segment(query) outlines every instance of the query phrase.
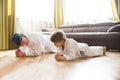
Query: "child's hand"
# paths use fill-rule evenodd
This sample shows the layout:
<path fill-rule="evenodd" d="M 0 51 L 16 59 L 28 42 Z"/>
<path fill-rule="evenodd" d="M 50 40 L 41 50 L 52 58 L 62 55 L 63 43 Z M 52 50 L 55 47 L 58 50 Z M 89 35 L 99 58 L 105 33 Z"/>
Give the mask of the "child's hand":
<path fill-rule="evenodd" d="M 63 55 L 57 54 L 56 56 L 55 54 L 55 59 L 58 61 L 66 61 L 66 59 Z"/>

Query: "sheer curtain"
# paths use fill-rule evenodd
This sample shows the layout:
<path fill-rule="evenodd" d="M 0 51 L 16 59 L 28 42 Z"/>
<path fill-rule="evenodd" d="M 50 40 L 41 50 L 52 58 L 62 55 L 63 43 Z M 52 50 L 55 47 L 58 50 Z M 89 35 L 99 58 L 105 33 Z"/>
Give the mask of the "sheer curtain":
<path fill-rule="evenodd" d="M 53 0 L 16 0 L 16 32 L 37 32 L 41 31 L 42 28 L 53 28 L 54 23 L 54 19 L 53 15 L 54 17 L 53 10 Z"/>
<path fill-rule="evenodd" d="M 64 17 L 65 24 L 69 24 L 84 23 L 93 23 L 97 22 L 108 21 L 112 20 L 113 16 L 111 5 L 110 0 L 65 0 L 65 11 L 64 9 L 65 15 L 65 19 Z"/>
<path fill-rule="evenodd" d="M 119 0 L 111 0 L 112 7 L 113 15 L 114 15 L 113 18 L 115 21 L 120 21 L 119 8 Z"/>

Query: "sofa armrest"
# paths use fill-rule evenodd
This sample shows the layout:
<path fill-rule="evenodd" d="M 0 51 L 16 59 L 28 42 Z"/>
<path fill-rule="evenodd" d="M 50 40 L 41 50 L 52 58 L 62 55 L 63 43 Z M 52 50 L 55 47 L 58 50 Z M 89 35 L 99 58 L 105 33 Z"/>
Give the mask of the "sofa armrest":
<path fill-rule="evenodd" d="M 120 32 L 120 24 L 118 24 L 114 26 L 109 28 L 107 31 L 108 32 Z"/>
<path fill-rule="evenodd" d="M 51 32 L 56 30 L 58 29 L 54 29 L 44 28 L 40 30 L 43 32 Z"/>

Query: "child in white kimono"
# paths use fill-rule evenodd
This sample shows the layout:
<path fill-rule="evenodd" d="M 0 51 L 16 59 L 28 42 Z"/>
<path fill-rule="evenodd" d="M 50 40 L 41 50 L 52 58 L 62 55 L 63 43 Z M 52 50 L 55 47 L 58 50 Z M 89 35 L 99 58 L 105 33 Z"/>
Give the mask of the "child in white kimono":
<path fill-rule="evenodd" d="M 42 53 L 56 52 L 57 50 L 57 49 L 54 45 L 50 40 L 50 36 L 48 35 L 43 34 L 38 32 L 34 33 L 19 34 L 17 33 L 13 35 L 12 39 L 15 44 L 19 47 L 16 51 L 16 55 L 17 57 L 32 56 L 38 56 Z"/>
<path fill-rule="evenodd" d="M 79 43 L 73 39 L 69 38 L 66 38 L 66 36 L 64 32 L 59 30 L 57 31 L 55 31 L 52 33 L 50 39 L 51 37 L 51 40 L 58 49 L 57 55 L 55 57 L 57 61 L 61 61 L 72 60 L 83 57 L 89 57 L 98 56 L 105 55 L 106 49 L 106 47 L 98 46 L 89 46 L 85 43 Z"/>

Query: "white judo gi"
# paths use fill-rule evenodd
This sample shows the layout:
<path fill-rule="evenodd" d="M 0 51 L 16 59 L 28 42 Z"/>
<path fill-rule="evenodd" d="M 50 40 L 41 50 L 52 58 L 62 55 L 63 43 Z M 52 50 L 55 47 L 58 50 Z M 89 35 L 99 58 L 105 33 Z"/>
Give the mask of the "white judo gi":
<path fill-rule="evenodd" d="M 46 53 L 53 52 L 57 52 L 57 49 L 54 45 L 50 40 L 50 35 L 46 35 L 38 32 L 34 33 L 27 33 L 22 35 L 25 35 L 27 37 L 29 42 L 28 41 L 28 46 L 20 46 L 19 49 L 27 54 L 25 55 L 27 56 L 37 56 L 41 54 L 42 52 Z"/>
<path fill-rule="evenodd" d="M 89 46 L 85 43 L 79 43 L 73 39 L 69 39 L 67 37 L 65 41 L 64 50 L 62 47 L 58 47 L 58 52 L 57 53 L 62 55 L 68 60 L 70 60 L 82 57 L 87 57 L 96 56 L 103 55 L 103 50 L 102 46 Z"/>

